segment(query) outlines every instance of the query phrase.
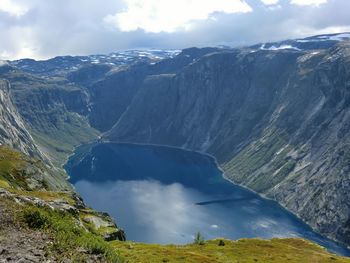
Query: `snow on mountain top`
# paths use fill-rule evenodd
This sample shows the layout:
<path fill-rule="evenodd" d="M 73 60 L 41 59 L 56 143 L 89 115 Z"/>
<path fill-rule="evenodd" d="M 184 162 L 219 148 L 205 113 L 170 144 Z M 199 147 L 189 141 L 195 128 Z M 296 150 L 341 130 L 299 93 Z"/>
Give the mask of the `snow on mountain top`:
<path fill-rule="evenodd" d="M 350 33 L 337 33 L 339 34 L 334 34 L 320 35 L 296 40 L 297 42 L 301 42 L 301 43 L 305 42 L 309 42 L 326 41 L 339 41 L 350 40 Z"/>
<path fill-rule="evenodd" d="M 266 46 L 265 48 L 266 44 L 264 44 L 259 48 L 262 50 L 279 50 L 290 49 L 299 50 L 297 51 L 302 50 L 298 48 L 291 45 L 281 44 L 283 45 L 278 46 L 272 45 L 272 46 L 267 48 Z"/>

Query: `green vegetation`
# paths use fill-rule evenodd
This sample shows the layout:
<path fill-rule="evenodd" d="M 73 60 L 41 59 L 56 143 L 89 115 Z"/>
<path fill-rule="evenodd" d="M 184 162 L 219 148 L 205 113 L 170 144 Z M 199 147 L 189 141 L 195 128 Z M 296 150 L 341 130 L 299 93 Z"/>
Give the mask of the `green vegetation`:
<path fill-rule="evenodd" d="M 204 245 L 205 241 L 205 240 L 201 233 L 199 232 L 197 232 L 194 239 L 194 244 L 200 245 Z"/>
<path fill-rule="evenodd" d="M 224 240 L 220 239 L 218 245 L 219 246 L 225 246 L 225 244 Z"/>
<path fill-rule="evenodd" d="M 30 228 L 40 230 L 47 231 L 53 238 L 53 244 L 48 248 L 48 252 L 54 255 L 55 257 L 77 259 L 82 262 L 85 262 L 84 254 L 89 255 L 101 255 L 109 262 L 124 262 L 113 247 L 101 237 L 93 233 L 86 231 L 83 227 L 79 225 L 79 221 L 72 214 L 55 211 L 47 208 L 40 208 L 32 206 L 27 206 L 18 213 L 18 220 Z"/>
<path fill-rule="evenodd" d="M 71 187 L 64 177 L 56 174 L 57 171 L 46 165 L 41 161 L 30 157 L 24 154 L 9 148 L 0 145 L 0 187 L 8 189 L 12 192 L 19 191 L 31 192 L 36 189 L 40 192 L 47 192 L 47 190 L 51 190 L 59 188 L 67 190 L 72 188 Z"/>
<path fill-rule="evenodd" d="M 313 263 L 329 263 L 327 262 L 349 263 L 350 259 L 337 256 L 329 253 L 319 246 L 305 240 L 299 239 L 274 239 L 270 240 L 246 239 L 235 241 L 219 239 L 207 241 L 202 245 L 191 244 L 182 246 L 170 245 L 161 245 L 114 241 L 114 246 L 122 256 L 123 256 L 130 262 L 155 263 L 162 262 L 181 263 L 185 262 L 192 263 L 251 263 L 255 262 L 268 263 L 298 263 L 302 262 Z M 224 246 L 220 245 L 220 240 L 224 242 Z"/>
<path fill-rule="evenodd" d="M 5 188 L 18 187 L 26 188 L 27 186 L 23 174 L 19 170 L 25 165 L 25 159 L 23 155 L 6 147 L 0 147 L 0 186 Z"/>
<path fill-rule="evenodd" d="M 104 240 L 104 236 L 109 233 L 116 233 L 118 230 L 111 219 L 107 216 L 90 209 L 82 207 L 76 202 L 80 202 L 72 191 L 54 191 L 44 188 L 49 188 L 45 180 L 39 176 L 38 188 L 31 188 L 27 181 L 26 169 L 39 173 L 43 172 L 42 162 L 33 159 L 23 154 L 5 147 L 0 147 L 0 188 L 4 188 L 9 191 L 9 198 L 1 198 L 0 202 L 1 206 L 12 212 L 11 213 L 15 223 L 14 228 L 23 227 L 48 234 L 52 238 L 53 242 L 47 249 L 49 254 L 54 258 L 64 261 L 64 259 L 73 259 L 73 262 L 85 262 L 92 257 L 96 257 L 103 262 L 124 262 L 110 243 Z M 105 226 L 101 228 L 95 227 L 93 223 L 83 222 L 82 217 L 93 217 Z M 19 204 L 14 201 L 14 196 L 19 200 Z M 31 177 L 31 181 L 35 181 L 37 178 Z M 33 205 L 37 202 L 38 206 Z M 51 207 L 58 207 L 54 209 Z"/>
<path fill-rule="evenodd" d="M 223 167 L 228 176 L 238 183 L 250 182 L 246 185 L 258 192 L 263 192 L 278 184 L 287 177 L 289 173 L 293 170 L 296 164 L 296 161 L 290 158 L 286 158 L 287 153 L 291 151 L 293 147 L 287 144 L 287 137 L 285 133 L 277 129 L 273 129 L 265 132 L 265 134 L 262 139 L 254 142 L 249 145 L 230 161 L 226 163 Z"/>
<path fill-rule="evenodd" d="M 61 119 L 57 121 L 57 127 L 51 128 L 47 128 L 44 130 L 33 129 L 31 132 L 35 141 L 50 157 L 50 158 L 56 165 L 61 166 L 66 162 L 67 158 L 73 151 L 76 146 L 83 144 L 95 139 L 98 135 L 97 131 L 89 127 L 86 120 L 79 117 L 68 112 L 65 120 Z"/>

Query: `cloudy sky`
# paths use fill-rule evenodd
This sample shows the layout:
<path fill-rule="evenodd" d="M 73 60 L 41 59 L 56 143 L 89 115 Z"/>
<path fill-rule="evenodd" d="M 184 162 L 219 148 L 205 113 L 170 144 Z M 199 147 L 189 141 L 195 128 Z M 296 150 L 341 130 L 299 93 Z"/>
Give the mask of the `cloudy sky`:
<path fill-rule="evenodd" d="M 238 46 L 260 42 L 307 36 L 322 33 L 329 33 L 350 31 L 350 0 L 344 0 L 102 0 L 0 0 L 0 59 L 14 59 L 28 57 L 43 59 L 59 55 L 76 55 L 106 53 L 120 50 L 140 48 L 164 48 L 179 49 L 192 46 L 210 46 L 223 45 Z"/>

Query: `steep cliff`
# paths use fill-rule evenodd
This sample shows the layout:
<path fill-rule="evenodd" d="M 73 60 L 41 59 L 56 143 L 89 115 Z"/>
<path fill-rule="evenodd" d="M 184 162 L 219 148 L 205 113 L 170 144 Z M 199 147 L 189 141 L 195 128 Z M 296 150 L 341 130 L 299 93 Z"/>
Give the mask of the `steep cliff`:
<path fill-rule="evenodd" d="M 215 156 L 225 171 L 226 177 L 276 200 L 301 217 L 308 223 L 323 234 L 349 244 L 350 195 L 348 193 L 350 179 L 349 174 L 349 140 L 350 106 L 349 102 L 350 56 L 350 43 L 345 41 L 327 49 L 308 50 L 284 49 L 264 50 L 260 49 L 243 49 L 228 51 L 220 51 L 203 56 L 174 74 L 156 74 L 146 77 L 131 104 L 111 130 L 105 136 L 106 140 L 174 145 L 189 149 L 207 152 Z"/>
<path fill-rule="evenodd" d="M 41 150 L 46 156 L 55 166 L 60 167 L 65 163 L 67 156 L 71 154 L 75 146 L 88 141 L 92 140 L 97 137 L 98 132 L 89 126 L 87 114 L 89 113 L 89 94 L 83 89 L 75 85 L 70 83 L 65 78 L 48 78 L 29 74 L 11 66 L 7 66 L 7 70 L 0 71 L 0 77 L 5 78 L 11 83 L 11 96 L 14 102 L 16 108 L 26 124 L 28 130 Z"/>
<path fill-rule="evenodd" d="M 165 59 L 155 64 L 140 63 L 135 65 L 130 65 L 112 70 L 98 81 L 89 83 L 84 85 L 91 95 L 91 111 L 89 115 L 89 119 L 92 126 L 101 131 L 105 132 L 112 128 L 131 103 L 137 93 L 142 86 L 145 78 L 150 75 L 157 74 L 172 74 L 181 71 L 186 66 L 194 61 L 204 55 L 219 50 L 216 48 L 205 48 L 201 49 L 197 48 L 190 48 L 185 50 L 175 57 L 170 59 Z M 75 81 L 81 82 L 84 79 L 79 76 L 78 81 L 75 77 Z M 89 75 L 93 75 L 92 71 Z"/>
<path fill-rule="evenodd" d="M 40 154 L 31 136 L 27 130 L 22 119 L 18 113 L 10 97 L 10 85 L 8 81 L 0 79 L 0 145 L 8 145 L 25 153 L 38 156 Z"/>

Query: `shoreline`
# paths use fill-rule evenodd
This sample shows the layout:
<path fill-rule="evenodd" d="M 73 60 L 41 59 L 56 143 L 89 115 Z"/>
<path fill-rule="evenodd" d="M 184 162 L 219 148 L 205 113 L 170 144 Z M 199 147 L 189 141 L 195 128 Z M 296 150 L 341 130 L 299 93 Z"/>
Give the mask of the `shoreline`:
<path fill-rule="evenodd" d="M 129 142 L 124 142 L 101 140 L 93 140 L 93 141 L 74 147 L 74 151 L 69 157 L 64 165 L 64 168 L 68 162 L 69 162 L 70 158 L 76 154 L 76 150 L 80 147 L 85 145 L 100 144 L 115 144 L 124 145 L 145 146 L 162 147 L 164 148 L 175 149 L 198 154 L 205 156 L 211 159 L 217 168 L 221 173 L 222 178 L 232 184 L 240 187 L 251 193 L 252 193 L 266 200 L 274 202 L 280 206 L 289 213 L 294 216 L 309 227 L 311 230 L 325 239 L 344 249 L 344 251 L 349 250 L 348 253 L 350 253 L 350 247 L 335 240 L 327 236 L 322 234 L 302 219 L 298 214 L 291 211 L 285 206 L 276 200 L 253 190 L 244 185 L 238 184 L 228 177 L 226 173 L 218 162 L 216 157 L 206 152 L 196 150 L 192 150 L 184 147 L 175 146 L 160 144 L 145 143 Z M 70 176 L 67 171 L 65 167 L 64 169 L 68 175 L 68 181 Z M 68 182 L 72 185 L 75 191 L 77 191 L 72 183 Z"/>

